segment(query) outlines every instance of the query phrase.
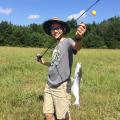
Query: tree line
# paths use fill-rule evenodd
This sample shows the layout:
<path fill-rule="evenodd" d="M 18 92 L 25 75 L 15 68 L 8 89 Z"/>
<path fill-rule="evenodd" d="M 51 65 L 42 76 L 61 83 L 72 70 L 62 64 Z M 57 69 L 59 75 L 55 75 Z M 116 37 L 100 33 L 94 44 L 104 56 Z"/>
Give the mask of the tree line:
<path fill-rule="evenodd" d="M 6 21 L 1 21 L 0 26 L 0 46 L 10 46 L 29 47 L 46 47 L 53 46 L 55 42 L 52 38 L 53 37 L 50 37 L 43 31 L 42 24 L 35 24 L 35 23 L 25 26 L 17 25 L 13 25 L 13 24 Z M 115 17 L 117 16 L 110 18 L 107 20 L 102 21 L 101 23 L 97 23 L 93 22 L 92 24 L 87 24 L 87 31 L 85 34 L 85 36 L 83 42 L 83 47 L 86 48 L 108 48 L 115 49 L 120 48 L 120 17 Z M 69 21 L 67 21 L 71 29 L 70 33 L 66 36 L 69 37 L 70 37 L 74 39 L 74 35 L 77 27 L 78 27 L 77 21 L 73 19 Z"/>

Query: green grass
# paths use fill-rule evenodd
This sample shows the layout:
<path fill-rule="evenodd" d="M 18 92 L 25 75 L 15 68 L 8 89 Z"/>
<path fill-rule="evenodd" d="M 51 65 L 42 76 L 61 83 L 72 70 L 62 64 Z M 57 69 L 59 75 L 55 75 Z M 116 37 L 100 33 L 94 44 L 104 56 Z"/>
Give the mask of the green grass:
<path fill-rule="evenodd" d="M 38 63 L 34 60 L 36 53 L 44 51 L 44 49 L 32 48 L 26 48 L 4 47 L 0 47 L 0 120 L 43 120 L 43 115 L 42 110 L 43 100 L 44 86 L 47 80 L 47 76 L 48 68 Z M 77 62 L 81 62 L 83 69 L 83 81 L 81 82 L 80 89 L 81 105 L 79 110 L 76 106 L 71 106 L 71 113 L 74 120 L 120 120 L 120 50 L 94 49 L 82 49 L 74 58 L 74 62 L 72 72 L 73 77 L 75 66 Z M 51 50 L 45 55 L 45 59 L 49 60 L 52 53 Z M 74 101 L 74 97 L 72 97 L 72 104 Z"/>

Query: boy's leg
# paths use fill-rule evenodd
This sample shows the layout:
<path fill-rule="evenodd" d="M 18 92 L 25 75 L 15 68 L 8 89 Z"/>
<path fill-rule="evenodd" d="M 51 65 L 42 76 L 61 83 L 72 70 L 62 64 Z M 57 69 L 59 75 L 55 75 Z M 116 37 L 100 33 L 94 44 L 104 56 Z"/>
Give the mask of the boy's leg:
<path fill-rule="evenodd" d="M 70 91 L 67 91 L 67 84 L 69 83 L 65 82 L 64 83 L 59 86 L 60 87 L 54 88 L 52 89 L 53 99 L 55 106 L 55 112 L 58 120 L 63 120 L 61 119 L 66 120 L 71 120 L 70 113 L 71 98 Z"/>
<path fill-rule="evenodd" d="M 54 109 L 53 98 L 51 94 L 51 91 L 48 85 L 46 83 L 46 85 L 44 93 L 44 98 L 43 109 L 44 117 L 45 115 L 45 120 L 55 120 L 54 115 Z"/>

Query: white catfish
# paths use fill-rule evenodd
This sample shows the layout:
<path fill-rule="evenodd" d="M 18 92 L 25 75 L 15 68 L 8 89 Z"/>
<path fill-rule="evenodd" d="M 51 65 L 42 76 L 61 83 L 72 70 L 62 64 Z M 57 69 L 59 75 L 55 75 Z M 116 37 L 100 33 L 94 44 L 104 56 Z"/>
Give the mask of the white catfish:
<path fill-rule="evenodd" d="M 80 90 L 79 92 L 80 88 L 80 82 L 82 79 L 82 64 L 81 63 L 77 63 L 75 70 L 74 77 L 73 86 L 72 84 L 71 90 L 73 94 L 74 95 L 76 100 L 75 99 L 74 105 L 78 106 L 79 108 L 80 106 Z"/>

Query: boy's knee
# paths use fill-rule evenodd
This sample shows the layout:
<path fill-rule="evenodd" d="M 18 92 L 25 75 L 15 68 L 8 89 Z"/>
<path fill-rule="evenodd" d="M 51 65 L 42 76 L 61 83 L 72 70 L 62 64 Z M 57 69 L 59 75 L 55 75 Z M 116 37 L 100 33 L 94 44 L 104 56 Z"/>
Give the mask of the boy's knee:
<path fill-rule="evenodd" d="M 46 113 L 44 114 L 45 118 L 44 120 L 55 120 L 54 117 L 55 116 L 51 113 Z"/>

